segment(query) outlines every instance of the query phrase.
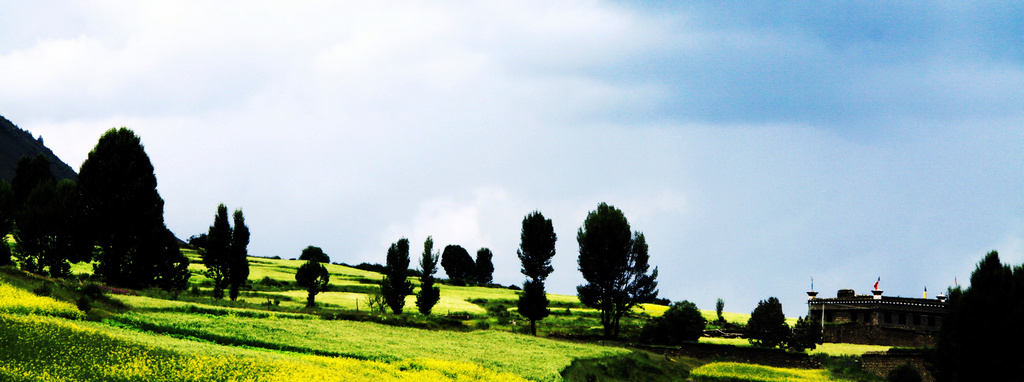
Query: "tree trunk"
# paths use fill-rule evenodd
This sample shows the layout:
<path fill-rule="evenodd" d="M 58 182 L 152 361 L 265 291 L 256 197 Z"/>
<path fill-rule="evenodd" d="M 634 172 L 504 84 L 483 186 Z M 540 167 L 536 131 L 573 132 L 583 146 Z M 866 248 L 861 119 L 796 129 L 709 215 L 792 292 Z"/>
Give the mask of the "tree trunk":
<path fill-rule="evenodd" d="M 531 330 L 531 334 L 534 336 L 536 336 L 536 321 L 532 319 L 530 320 Z"/>

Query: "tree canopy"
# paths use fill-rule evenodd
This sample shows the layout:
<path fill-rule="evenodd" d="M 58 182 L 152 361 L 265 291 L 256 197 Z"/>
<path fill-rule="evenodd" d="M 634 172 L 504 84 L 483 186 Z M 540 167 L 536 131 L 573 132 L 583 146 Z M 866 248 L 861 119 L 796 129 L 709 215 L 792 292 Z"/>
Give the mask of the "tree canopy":
<path fill-rule="evenodd" d="M 531 320 L 531 334 L 536 335 L 536 322 L 546 317 L 551 313 L 548 309 L 549 302 L 546 296 L 544 281 L 552 271 L 551 260 L 555 254 L 555 244 L 557 239 L 551 220 L 546 218 L 537 210 L 525 216 L 522 222 L 521 237 L 521 243 L 517 253 L 522 266 L 521 273 L 527 277 L 517 303 L 518 313 Z"/>
<path fill-rule="evenodd" d="M 322 263 L 329 263 L 330 259 L 328 255 L 319 247 L 314 246 L 310 245 L 303 249 L 299 257 L 299 260 L 311 260 Z"/>
<path fill-rule="evenodd" d="M 188 277 L 188 259 L 178 250 L 177 241 L 164 224 L 163 215 L 164 202 L 157 192 L 157 183 L 153 167 L 139 137 L 129 128 L 109 129 L 103 134 L 80 168 L 78 185 L 90 236 L 100 248 L 94 272 L 111 284 L 131 288 L 158 286 L 171 290 L 183 288 Z"/>
<path fill-rule="evenodd" d="M 632 233 L 629 224 L 621 210 L 602 202 L 595 210 L 590 212 L 578 232 L 579 256 L 578 261 L 579 269 L 587 283 L 577 287 L 577 294 L 582 304 L 600 310 L 605 337 L 613 338 L 618 336 L 621 316 L 643 301 L 650 301 L 657 296 L 657 267 L 648 275 L 649 263 L 648 246 L 642 233 L 638 232 Z"/>
<path fill-rule="evenodd" d="M 760 301 L 751 314 L 746 327 L 746 335 L 750 343 L 758 347 L 772 348 L 785 345 L 790 336 L 791 332 L 784 315 L 781 302 L 775 297 L 770 297 L 766 300 Z"/>
<path fill-rule="evenodd" d="M 409 240 L 406 238 L 401 238 L 396 243 L 392 243 L 387 252 L 384 277 L 381 283 L 381 292 L 385 302 L 392 310 L 396 314 L 402 314 L 405 302 L 405 297 L 413 293 L 413 287 L 411 283 L 407 278 L 410 261 L 409 250 Z"/>
<path fill-rule="evenodd" d="M 475 271 L 475 264 L 473 259 L 465 249 L 458 245 L 447 245 L 443 251 L 441 257 L 441 264 L 447 274 L 450 281 L 455 285 L 466 285 L 466 283 L 474 279 Z"/>
<path fill-rule="evenodd" d="M 424 249 L 419 264 L 421 271 L 420 282 L 420 290 L 416 296 L 416 304 L 419 312 L 424 315 L 430 315 L 432 309 L 440 299 L 440 288 L 434 285 L 435 281 L 433 275 L 436 271 L 439 255 L 433 251 L 433 241 L 431 236 L 428 236 L 424 243 Z"/>
<path fill-rule="evenodd" d="M 489 248 L 481 248 L 477 251 L 475 263 L 475 280 L 477 285 L 484 286 L 491 284 L 493 277 L 494 266 L 492 261 L 493 257 L 493 254 Z"/>
<path fill-rule="evenodd" d="M 643 328 L 641 334 L 641 341 L 665 345 L 677 345 L 682 342 L 690 342 L 699 340 L 707 323 L 701 312 L 694 303 L 685 300 L 672 304 L 664 314 L 649 321 Z"/>
<path fill-rule="evenodd" d="M 297 269 L 295 277 L 297 285 L 304 287 L 307 291 L 307 301 L 306 308 L 312 308 L 316 306 L 315 299 L 316 294 L 326 290 L 330 280 L 330 274 L 324 265 L 314 260 L 308 260 Z"/>

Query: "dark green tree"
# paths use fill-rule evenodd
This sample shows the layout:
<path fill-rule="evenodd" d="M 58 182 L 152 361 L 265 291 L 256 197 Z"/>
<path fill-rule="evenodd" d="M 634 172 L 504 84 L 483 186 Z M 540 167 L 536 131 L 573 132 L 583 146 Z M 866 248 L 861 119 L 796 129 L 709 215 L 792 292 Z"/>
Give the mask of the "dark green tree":
<path fill-rule="evenodd" d="M 441 257 L 441 264 L 453 285 L 465 285 L 474 279 L 475 269 L 475 264 L 473 259 L 465 249 L 458 245 L 447 245 L 443 251 Z"/>
<path fill-rule="evenodd" d="M 534 211 L 523 218 L 521 232 L 521 243 L 517 253 L 522 265 L 521 272 L 527 277 L 517 303 L 519 313 L 531 321 L 531 334 L 536 336 L 536 322 L 541 320 L 550 314 L 548 307 L 549 302 L 546 296 L 545 287 L 545 280 L 552 271 L 551 260 L 556 253 L 555 244 L 557 239 L 551 220 L 546 218 L 538 211 Z"/>
<path fill-rule="evenodd" d="M 315 295 L 326 290 L 329 284 L 330 276 L 325 266 L 319 262 L 311 260 L 307 260 L 304 264 L 299 267 L 296 273 L 295 277 L 297 285 L 304 287 L 308 291 L 306 308 L 313 308 L 316 306 L 315 299 Z"/>
<path fill-rule="evenodd" d="M 776 297 L 770 297 L 766 300 L 760 301 L 751 314 L 746 327 L 746 335 L 750 343 L 758 347 L 771 348 L 784 346 L 788 340 L 791 333 L 789 326 L 786 324 L 781 302 Z"/>
<path fill-rule="evenodd" d="M 494 266 L 492 260 L 493 258 L 493 254 L 489 248 L 480 248 L 477 252 L 475 263 L 475 278 L 477 285 L 484 286 L 491 284 L 493 277 Z"/>
<path fill-rule="evenodd" d="M 33 190 L 16 215 L 17 227 L 14 236 L 17 242 L 16 253 L 24 270 L 36 273 L 62 278 L 70 275 L 70 263 L 88 261 L 91 256 L 91 246 L 82 229 L 81 209 L 75 181 L 64 180 L 57 184 L 47 181 L 38 184 Z"/>
<path fill-rule="evenodd" d="M 32 191 L 39 185 L 43 183 L 47 183 L 56 184 L 55 178 L 51 171 L 49 161 L 44 154 L 39 154 L 34 157 L 24 156 L 18 161 L 14 176 L 11 184 L 14 194 L 16 205 L 23 205 L 28 199 Z"/>
<path fill-rule="evenodd" d="M 657 267 L 648 275 L 649 263 L 648 246 L 642 233 L 638 232 L 631 233 L 630 225 L 622 212 L 616 208 L 605 203 L 601 203 L 596 210 L 590 212 L 578 232 L 579 256 L 578 261 L 579 269 L 587 283 L 577 287 L 577 294 L 583 305 L 600 310 L 605 338 L 613 338 L 618 337 L 621 317 L 639 303 L 653 300 L 657 295 Z"/>
<path fill-rule="evenodd" d="M 132 288 L 159 286 L 172 289 L 185 285 L 170 285 L 188 278 L 188 260 L 180 251 L 176 242 L 166 239 L 173 236 L 165 226 L 163 218 L 163 201 L 156 189 L 157 183 L 153 167 L 138 136 L 127 128 L 109 129 L 100 139 L 80 168 L 78 184 L 90 236 L 100 248 L 94 272 L 110 284 Z"/>
<path fill-rule="evenodd" d="M 416 304 L 419 312 L 424 315 L 429 315 L 433 307 L 439 301 L 440 295 L 440 288 L 434 285 L 436 280 L 432 275 L 436 272 L 439 255 L 433 251 L 433 241 L 431 236 L 428 236 L 424 243 L 424 250 L 419 263 L 421 271 L 420 282 L 420 289 L 416 297 Z"/>
<path fill-rule="evenodd" d="M 950 289 L 947 304 L 947 314 L 943 319 L 938 346 L 940 375 L 938 379 L 947 381 L 988 380 L 1005 380 L 1007 376 L 1024 375 L 1024 364 L 1019 361 L 1019 352 L 1009 351 L 1006 347 L 993 345 L 993 332 L 998 334 L 998 343 L 1013 344 L 1024 342 L 1024 302 L 1024 265 L 1012 266 L 1002 264 L 997 251 L 991 251 L 982 258 L 971 275 L 969 287 L 962 289 L 958 287 Z"/>
<path fill-rule="evenodd" d="M 310 245 L 302 251 L 300 255 L 299 260 L 311 260 L 322 263 L 329 263 L 330 259 L 328 255 L 324 253 L 320 247 Z"/>
<path fill-rule="evenodd" d="M 204 245 L 199 252 L 206 270 L 205 275 L 213 281 L 213 287 L 212 294 L 215 299 L 223 299 L 227 275 L 229 271 L 229 261 L 232 231 L 228 216 L 228 209 L 225 204 L 220 204 L 215 215 L 214 223 L 209 228 Z"/>
<path fill-rule="evenodd" d="M 13 191 L 9 183 L 5 179 L 0 179 L 0 266 L 10 265 L 12 263 L 10 247 L 5 237 L 10 233 L 13 227 L 15 204 Z"/>
<path fill-rule="evenodd" d="M 381 292 L 385 302 L 392 310 L 396 314 L 401 314 L 403 310 L 405 302 L 405 297 L 413 293 L 413 286 L 407 277 L 410 263 L 409 248 L 409 240 L 406 238 L 402 238 L 397 242 L 392 244 L 389 248 L 387 252 L 384 277 L 381 283 Z"/>
<path fill-rule="evenodd" d="M 787 342 L 787 348 L 791 350 L 798 351 L 811 350 L 815 349 L 817 345 L 823 343 L 822 334 L 822 327 L 820 322 L 813 320 L 809 317 L 799 317 L 792 331 L 791 336 Z"/>
<path fill-rule="evenodd" d="M 716 306 L 717 322 L 719 324 L 725 324 L 724 311 L 725 302 L 722 298 L 718 298 L 716 302 Z"/>
<path fill-rule="evenodd" d="M 228 261 L 229 265 L 227 279 L 229 286 L 229 296 L 232 301 L 237 300 L 240 288 L 245 285 L 249 275 L 249 268 L 247 247 L 250 240 L 250 233 L 249 229 L 245 224 L 245 220 L 244 215 L 241 209 L 236 209 L 233 214 L 233 222 L 230 251 Z"/>
<path fill-rule="evenodd" d="M 685 300 L 672 304 L 664 314 L 649 321 L 643 328 L 641 332 L 641 341 L 651 343 L 665 345 L 677 345 L 683 342 L 691 342 L 699 340 L 707 323 L 701 312 L 694 303 Z"/>

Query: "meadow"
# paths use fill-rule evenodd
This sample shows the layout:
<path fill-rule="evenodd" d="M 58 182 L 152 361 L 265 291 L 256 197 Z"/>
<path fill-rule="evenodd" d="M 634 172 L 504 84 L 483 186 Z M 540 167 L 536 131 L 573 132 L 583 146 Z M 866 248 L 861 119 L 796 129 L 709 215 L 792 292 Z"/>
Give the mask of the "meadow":
<path fill-rule="evenodd" d="M 416 313 L 414 296 L 407 297 L 405 315 L 368 313 L 366 298 L 376 290 L 380 274 L 335 264 L 327 265 L 331 276 L 331 290 L 317 295 L 317 308 L 305 309 L 306 292 L 294 285 L 294 274 L 301 261 L 251 258 L 250 281 L 236 302 L 209 298 L 212 281 L 201 274 L 204 269 L 193 251 L 188 253 L 192 259 L 190 289 L 178 295 L 156 290 L 108 292 L 83 311 L 73 303 L 91 272 L 90 264 L 75 264 L 76 278 L 64 281 L 26 275 L 12 269 L 0 269 L 0 372 L 2 381 L 188 381 L 197 380 L 248 381 L 364 380 L 539 381 L 576 380 L 683 380 L 693 371 L 698 380 L 771 380 L 763 370 L 732 367 L 732 375 L 704 365 L 707 361 L 685 358 L 675 359 L 624 347 L 627 343 L 598 341 L 601 329 L 598 311 L 581 305 L 575 296 L 550 295 L 552 314 L 538 325 L 540 337 L 524 335 L 529 322 L 516 314 L 517 290 L 440 284 L 442 299 L 429 317 Z M 624 336 L 634 336 L 648 319 L 662 315 L 668 307 L 644 303 L 622 320 Z M 828 343 L 811 354 L 852 355 L 879 349 Z M 750 346 L 745 339 L 702 339 L 703 342 Z M 726 321 L 742 324 L 750 315 L 726 312 Z M 803 380 L 831 380 L 827 371 L 817 370 L 821 376 Z M 51 297 L 36 293 L 45 286 L 53 289 Z M 714 310 L 701 313 L 710 321 L 717 318 Z M 755 379 L 736 379 L 740 373 Z"/>

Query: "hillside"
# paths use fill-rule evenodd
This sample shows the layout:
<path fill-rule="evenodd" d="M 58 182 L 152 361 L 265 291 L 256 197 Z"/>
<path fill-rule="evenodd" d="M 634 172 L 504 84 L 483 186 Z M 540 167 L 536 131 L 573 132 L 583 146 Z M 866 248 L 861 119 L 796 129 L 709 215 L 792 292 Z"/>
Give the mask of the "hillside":
<path fill-rule="evenodd" d="M 18 161 L 24 156 L 33 157 L 41 153 L 47 156 L 51 164 L 51 170 L 57 180 L 68 179 L 77 180 L 77 175 L 74 169 L 62 161 L 49 149 L 44 144 L 42 138 L 36 139 L 29 132 L 19 128 L 4 117 L 0 115 L 0 179 L 4 179 L 10 182 L 13 178 Z"/>

